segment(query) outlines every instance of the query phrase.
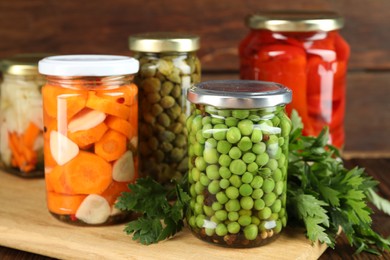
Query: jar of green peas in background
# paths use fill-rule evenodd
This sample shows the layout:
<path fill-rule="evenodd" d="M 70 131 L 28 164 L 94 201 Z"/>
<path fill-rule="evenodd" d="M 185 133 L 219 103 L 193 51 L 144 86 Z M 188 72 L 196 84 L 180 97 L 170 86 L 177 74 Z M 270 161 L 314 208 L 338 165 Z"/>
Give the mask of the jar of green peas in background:
<path fill-rule="evenodd" d="M 185 127 L 185 123 L 190 111 L 186 95 L 187 91 L 191 85 L 200 81 L 201 71 L 200 62 L 195 52 L 199 49 L 199 36 L 177 33 L 159 32 L 161 33 L 148 33 L 133 35 L 129 38 L 129 45 L 134 57 L 140 61 L 140 70 L 134 79 L 140 90 L 139 97 L 140 110 L 139 116 L 140 171 L 142 175 L 150 176 L 162 184 L 169 184 L 171 179 L 180 179 L 188 169 L 187 144 L 187 131 Z"/>
<path fill-rule="evenodd" d="M 241 248 L 260 246 L 274 240 L 286 225 L 287 220 L 286 209 L 286 196 L 289 134 L 291 129 L 291 122 L 285 112 L 285 105 L 291 102 L 292 96 L 291 90 L 277 83 L 245 80 L 226 80 L 224 81 L 208 81 L 197 84 L 190 88 L 187 98 L 192 104 L 192 115 L 187 119 L 189 166 L 188 182 L 191 200 L 187 214 L 188 223 L 193 234 L 202 240 L 223 246 Z"/>

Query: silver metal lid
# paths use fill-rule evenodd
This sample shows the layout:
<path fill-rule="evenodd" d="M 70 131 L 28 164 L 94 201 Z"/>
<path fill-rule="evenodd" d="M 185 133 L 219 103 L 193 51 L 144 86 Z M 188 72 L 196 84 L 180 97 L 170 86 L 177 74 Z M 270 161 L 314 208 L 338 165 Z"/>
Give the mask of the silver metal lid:
<path fill-rule="evenodd" d="M 261 12 L 247 17 L 246 22 L 247 26 L 253 29 L 265 29 L 278 32 L 297 32 L 320 31 L 330 31 L 342 28 L 344 24 L 344 20 L 341 16 L 334 12 L 320 11 L 277 11 L 271 12 Z"/>
<path fill-rule="evenodd" d="M 195 35 L 183 33 L 169 32 L 156 32 L 152 33 L 146 33 L 133 35 L 129 37 L 129 47 L 131 51 L 146 52 L 190 52 L 195 51 L 199 49 L 199 37 Z"/>
<path fill-rule="evenodd" d="M 188 91 L 187 98 L 191 103 L 209 105 L 221 108 L 250 109 L 255 108 L 271 107 L 290 103 L 292 99 L 292 91 L 286 87 L 278 83 L 252 80 L 214 80 L 212 81 L 206 81 L 193 85 Z"/>

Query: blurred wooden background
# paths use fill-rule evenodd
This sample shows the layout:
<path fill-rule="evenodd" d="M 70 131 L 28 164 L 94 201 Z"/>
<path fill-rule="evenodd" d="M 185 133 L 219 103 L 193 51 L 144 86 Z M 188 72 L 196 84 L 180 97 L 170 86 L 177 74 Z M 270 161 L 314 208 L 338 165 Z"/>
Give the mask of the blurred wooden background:
<path fill-rule="evenodd" d="M 390 80 L 390 32 L 389 28 L 390 0 L 276 0 L 193 0 L 189 1 L 175 0 L 154 1 L 126 0 L 68 0 L 64 1 L 48 0 L 0 0 L 0 58 L 19 53 L 39 52 L 65 54 L 86 54 L 97 53 L 130 55 L 127 43 L 128 36 L 139 32 L 164 31 L 192 32 L 201 36 L 201 48 L 198 54 L 203 64 L 203 79 L 230 78 L 238 78 L 238 66 L 237 47 L 240 41 L 248 31 L 244 24 L 245 16 L 260 10 L 298 9 L 309 10 L 330 10 L 337 11 L 345 17 L 346 23 L 341 32 L 351 46 L 352 53 L 349 66 L 347 95 L 346 134 L 346 144 L 345 151 L 351 153 L 368 153 L 372 156 L 386 154 L 390 156 Z"/>

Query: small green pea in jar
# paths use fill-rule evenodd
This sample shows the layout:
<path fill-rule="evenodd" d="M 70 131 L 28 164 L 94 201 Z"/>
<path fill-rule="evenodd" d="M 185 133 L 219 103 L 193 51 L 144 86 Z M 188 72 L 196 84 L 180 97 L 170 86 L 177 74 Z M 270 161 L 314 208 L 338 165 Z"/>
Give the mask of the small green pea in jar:
<path fill-rule="evenodd" d="M 292 96 L 291 90 L 277 83 L 245 80 L 225 80 L 223 81 L 208 81 L 197 84 L 190 88 L 187 97 L 192 105 L 192 113 L 186 124 L 188 134 L 189 146 L 188 150 L 189 162 L 188 180 L 191 199 L 187 214 L 188 225 L 194 235 L 202 240 L 225 247 L 244 248 L 255 247 L 269 243 L 278 237 L 287 222 L 286 207 L 286 196 L 289 136 L 292 124 L 285 112 L 285 105 L 291 102 Z"/>
<path fill-rule="evenodd" d="M 185 126 L 186 120 L 190 113 L 189 103 L 186 99 L 186 94 L 191 85 L 200 82 L 201 72 L 201 65 L 196 53 L 199 48 L 199 36 L 178 33 L 147 33 L 130 36 L 129 45 L 134 57 L 140 61 L 140 70 L 134 81 L 139 87 L 139 139 L 140 161 L 140 171 L 143 176 L 150 176 L 160 183 L 168 185 L 171 179 L 180 180 L 188 170 L 187 141 L 187 130 Z"/>

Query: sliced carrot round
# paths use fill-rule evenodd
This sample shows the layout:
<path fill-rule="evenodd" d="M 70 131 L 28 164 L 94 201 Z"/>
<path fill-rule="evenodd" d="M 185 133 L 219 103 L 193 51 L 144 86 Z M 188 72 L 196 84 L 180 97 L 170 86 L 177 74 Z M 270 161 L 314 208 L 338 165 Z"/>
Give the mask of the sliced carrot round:
<path fill-rule="evenodd" d="M 122 192 L 127 192 L 131 190 L 128 187 L 128 183 L 124 182 L 120 182 L 112 181 L 110 185 L 108 187 L 101 195 L 103 197 L 107 200 L 110 206 L 112 206 L 120 195 L 121 195 Z"/>
<path fill-rule="evenodd" d="M 106 160 L 110 162 L 118 159 L 126 152 L 127 148 L 126 136 L 116 131 L 112 130 L 108 130 L 99 141 L 95 143 L 95 153 Z"/>
<path fill-rule="evenodd" d="M 75 214 L 78 208 L 84 199 L 85 199 L 86 195 L 68 195 L 60 194 L 53 192 L 48 192 L 47 195 L 47 203 L 49 211 L 56 214 L 65 215 Z"/>
<path fill-rule="evenodd" d="M 57 118 L 58 116 L 58 112 L 65 113 L 67 118 L 71 118 L 72 117 L 85 107 L 88 92 L 83 90 L 66 89 L 59 86 L 45 85 L 42 89 L 43 106 L 44 110 L 50 117 Z"/>
<path fill-rule="evenodd" d="M 127 121 L 121 118 L 113 116 L 109 116 L 105 121 L 108 127 L 124 135 L 130 140 L 136 133 L 136 128 L 135 128 Z"/>
<path fill-rule="evenodd" d="M 96 126 L 92 128 L 86 130 L 82 130 L 74 132 L 69 132 L 68 135 L 69 139 L 70 139 L 74 142 L 82 149 L 87 149 L 92 144 L 96 142 L 101 139 L 104 134 L 107 130 L 108 128 L 106 124 L 105 123 L 101 123 Z"/>
<path fill-rule="evenodd" d="M 100 194 L 109 186 L 112 180 L 112 165 L 100 157 L 92 153 L 80 151 L 78 155 L 66 164 L 61 166 L 56 166 L 50 173 L 46 174 L 46 178 L 51 184 L 56 192 L 72 195 L 73 194 Z"/>
<path fill-rule="evenodd" d="M 130 110 L 129 106 L 115 102 L 114 100 L 108 98 L 102 97 L 97 96 L 95 92 L 93 91 L 89 91 L 88 94 L 88 98 L 86 104 L 87 107 L 107 114 L 116 116 L 125 119 L 127 119 L 129 115 L 130 111 Z"/>
<path fill-rule="evenodd" d="M 131 84 L 129 85 L 121 86 L 121 87 L 113 89 L 101 90 L 97 90 L 96 93 L 99 97 L 102 97 L 113 100 L 113 101 L 118 103 L 123 104 L 130 106 L 131 105 L 135 102 L 138 97 L 138 89 L 136 85 L 135 84 Z"/>

